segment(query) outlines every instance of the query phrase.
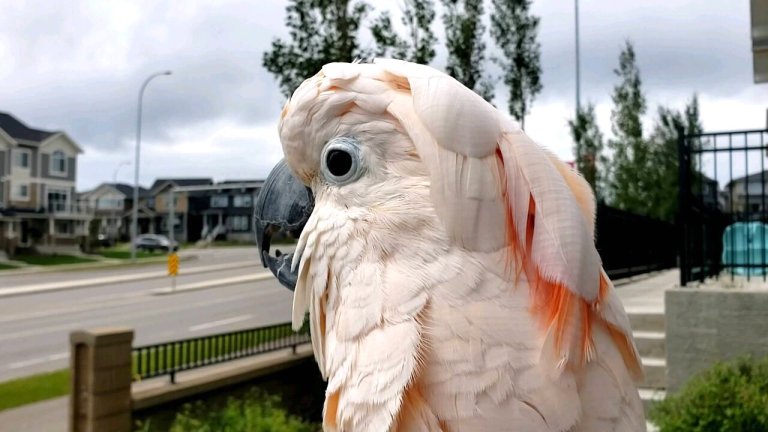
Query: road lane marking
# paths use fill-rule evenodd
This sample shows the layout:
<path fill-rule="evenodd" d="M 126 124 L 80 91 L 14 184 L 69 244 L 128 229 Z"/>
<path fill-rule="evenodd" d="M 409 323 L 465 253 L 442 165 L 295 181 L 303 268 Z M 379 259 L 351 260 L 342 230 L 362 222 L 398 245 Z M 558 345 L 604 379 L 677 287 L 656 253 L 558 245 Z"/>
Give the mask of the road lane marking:
<path fill-rule="evenodd" d="M 75 306 L 65 308 L 51 309 L 23 314 L 0 316 L 0 323 L 10 322 L 43 317 L 47 317 L 54 314 L 84 312 L 92 309 L 117 307 L 149 301 L 151 290 L 126 294 L 121 294 L 99 301 L 93 301 Z M 261 272 L 255 274 L 198 282 L 177 287 L 176 291 L 172 292 L 167 288 L 153 290 L 155 294 L 163 294 L 180 293 L 221 286 L 232 285 L 245 282 L 268 280 L 274 276 L 269 272 Z M 115 304 L 115 300 L 124 300 L 126 300 Z"/>
<path fill-rule="evenodd" d="M 23 368 L 36 365 L 64 359 L 69 357 L 69 352 L 64 352 L 41 357 L 22 361 L 9 364 L 6 368 L 10 370 Z"/>
<path fill-rule="evenodd" d="M 271 272 L 262 272 L 257 274 L 238 276 L 208 281 L 203 281 L 179 286 L 174 289 L 168 288 L 155 289 L 150 291 L 153 294 L 160 295 L 175 294 L 198 290 L 241 283 L 266 280 L 274 278 Z"/>
<path fill-rule="evenodd" d="M 13 288 L 0 289 L 0 297 L 55 291 L 78 288 L 82 288 L 106 284 L 112 284 L 124 282 L 132 282 L 142 280 L 167 277 L 167 271 L 155 271 L 94 278 L 62 282 L 54 282 L 32 285 L 24 285 Z M 254 261 L 241 261 L 238 262 L 219 264 L 201 267 L 195 267 L 181 271 L 181 276 L 190 275 L 221 270 L 237 268 L 241 268 L 248 265 L 255 265 Z"/>
<path fill-rule="evenodd" d="M 267 295 L 282 295 L 282 291 L 276 289 L 275 290 L 251 292 L 247 292 L 227 297 L 223 297 L 185 304 L 152 310 L 147 312 L 133 312 L 126 316 L 125 319 L 132 319 L 155 316 L 166 315 L 170 312 L 185 310 L 200 307 L 204 307 L 215 304 L 224 303 L 231 301 L 253 299 Z M 0 341 L 4 341 L 18 339 L 31 336 L 61 332 L 71 331 L 78 328 L 85 328 L 96 325 L 83 322 L 74 323 L 70 323 L 63 325 L 59 324 L 46 327 L 40 327 L 26 331 L 17 332 L 12 334 L 0 334 Z M 102 323 L 106 322 L 104 318 L 99 317 L 97 321 Z M 93 321 L 93 318 L 86 318 L 84 320 Z"/>
<path fill-rule="evenodd" d="M 226 319 L 219 320 L 206 323 L 189 327 L 188 331 L 192 332 L 196 332 L 208 329 L 227 325 L 251 319 L 254 315 L 248 314 L 246 315 L 242 315 Z"/>

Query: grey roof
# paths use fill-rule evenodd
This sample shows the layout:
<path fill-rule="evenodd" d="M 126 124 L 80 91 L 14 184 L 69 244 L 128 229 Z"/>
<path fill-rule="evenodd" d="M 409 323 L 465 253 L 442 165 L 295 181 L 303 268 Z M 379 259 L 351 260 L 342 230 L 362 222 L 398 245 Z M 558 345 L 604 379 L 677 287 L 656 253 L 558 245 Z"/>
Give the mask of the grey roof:
<path fill-rule="evenodd" d="M 253 183 L 262 184 L 266 181 L 262 179 L 243 179 L 241 180 L 226 180 L 216 183 L 219 184 L 236 184 Z"/>
<path fill-rule="evenodd" d="M 107 183 L 111 186 L 117 190 L 125 195 L 129 199 L 133 197 L 134 187 L 135 186 L 122 183 Z M 150 196 L 150 191 L 146 188 L 139 186 L 139 196 L 142 197 Z"/>
<path fill-rule="evenodd" d="M 210 178 L 166 178 L 164 179 L 156 179 L 150 188 L 151 191 L 155 191 L 158 187 L 168 182 L 172 183 L 176 186 L 190 186 L 205 185 L 209 185 L 213 184 L 213 180 Z"/>
<path fill-rule="evenodd" d="M 768 181 L 768 170 L 765 170 L 745 176 L 732 179 L 727 185 L 728 188 L 734 183 L 739 182 L 756 183 L 754 182 Z"/>
<path fill-rule="evenodd" d="M 0 128 L 12 138 L 36 142 L 41 142 L 51 136 L 56 134 L 57 132 L 48 131 L 32 128 L 23 123 L 10 114 L 2 112 L 0 112 Z"/>

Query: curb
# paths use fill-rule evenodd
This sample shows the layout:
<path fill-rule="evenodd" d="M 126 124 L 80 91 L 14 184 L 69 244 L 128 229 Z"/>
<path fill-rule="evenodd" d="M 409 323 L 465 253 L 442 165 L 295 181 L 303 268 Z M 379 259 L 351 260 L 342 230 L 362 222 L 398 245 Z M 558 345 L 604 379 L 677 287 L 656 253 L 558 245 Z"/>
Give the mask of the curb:
<path fill-rule="evenodd" d="M 42 266 L 36 265 L 28 265 L 12 270 L 3 270 L 0 275 L 5 276 L 22 276 L 32 274 L 56 272 L 57 271 L 72 271 L 100 269 L 118 267 L 137 267 L 143 265 L 162 263 L 167 262 L 167 255 L 161 257 L 141 258 L 135 263 L 130 262 L 130 260 L 108 259 L 96 260 L 92 263 L 70 264 Z M 184 262 L 198 259 L 197 255 L 188 255 L 180 257 L 180 261 Z"/>

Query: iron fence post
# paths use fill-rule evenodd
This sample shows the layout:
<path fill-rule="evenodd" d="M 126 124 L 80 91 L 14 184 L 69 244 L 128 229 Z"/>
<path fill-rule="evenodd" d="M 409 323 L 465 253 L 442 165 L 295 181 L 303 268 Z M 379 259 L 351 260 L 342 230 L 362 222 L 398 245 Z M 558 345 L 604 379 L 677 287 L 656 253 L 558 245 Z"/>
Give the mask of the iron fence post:
<path fill-rule="evenodd" d="M 679 190 L 677 220 L 680 237 L 679 249 L 680 263 L 680 283 L 681 287 L 685 287 L 689 279 L 689 265 L 687 253 L 687 231 L 690 187 L 689 186 L 689 168 L 690 164 L 689 152 L 690 150 L 687 145 L 685 134 L 683 128 L 678 126 L 677 130 L 678 140 L 678 160 Z"/>

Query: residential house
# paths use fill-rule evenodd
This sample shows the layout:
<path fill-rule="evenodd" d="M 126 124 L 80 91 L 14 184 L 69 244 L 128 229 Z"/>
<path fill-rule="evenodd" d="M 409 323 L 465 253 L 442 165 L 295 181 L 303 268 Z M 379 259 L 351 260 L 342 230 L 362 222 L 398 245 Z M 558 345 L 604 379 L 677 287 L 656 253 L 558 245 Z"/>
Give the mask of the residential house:
<path fill-rule="evenodd" d="M 197 235 L 193 238 L 209 241 L 220 239 L 242 242 L 255 242 L 255 234 L 253 230 L 253 219 L 255 202 L 264 184 L 264 180 L 231 180 L 205 186 L 190 186 L 176 188 L 177 193 L 186 193 L 188 197 L 191 208 L 202 216 L 202 225 L 200 233 L 189 233 Z"/>
<path fill-rule="evenodd" d="M 213 180 L 209 178 L 170 178 L 166 179 L 157 179 L 150 189 L 148 196 L 147 207 L 155 212 L 155 216 L 149 232 L 160 233 L 168 235 L 168 219 L 170 215 L 170 191 L 174 190 L 173 196 L 174 204 L 173 210 L 174 214 L 174 240 L 181 242 L 194 242 L 200 238 L 204 224 L 201 204 L 190 198 L 188 191 L 183 188 L 193 187 L 207 187 L 213 184 Z"/>
<path fill-rule="evenodd" d="M 768 216 L 768 170 L 755 173 L 734 179 L 727 184 L 725 188 L 726 196 L 726 203 L 725 210 L 730 212 L 750 215 L 757 218 L 761 216 L 764 217 Z"/>
<path fill-rule="evenodd" d="M 78 203 L 75 189 L 77 170 L 77 158 L 84 150 L 63 131 L 48 131 L 29 127 L 8 113 L 0 112 L 0 249 L 12 255 L 17 247 L 33 247 L 42 252 L 53 251 L 64 248 L 73 248 L 79 245 L 82 236 L 86 235 L 86 226 L 91 217 L 90 209 Z"/>
<path fill-rule="evenodd" d="M 130 228 L 132 221 L 132 215 L 134 186 L 122 183 L 103 183 L 90 191 L 81 194 L 81 201 L 87 202 L 89 207 L 93 209 L 95 218 L 100 221 L 99 232 L 114 241 L 121 240 L 128 240 L 130 236 Z M 149 222 L 154 220 L 156 213 L 151 209 L 147 207 L 147 200 L 150 196 L 148 189 L 139 186 L 139 233 L 149 232 L 155 226 Z"/>

